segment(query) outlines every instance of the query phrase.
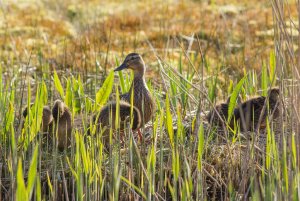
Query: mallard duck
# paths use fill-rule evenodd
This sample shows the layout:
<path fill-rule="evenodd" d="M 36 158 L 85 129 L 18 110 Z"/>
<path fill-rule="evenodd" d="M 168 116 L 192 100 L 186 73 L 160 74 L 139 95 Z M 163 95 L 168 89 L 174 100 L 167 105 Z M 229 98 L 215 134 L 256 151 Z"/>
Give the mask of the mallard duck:
<path fill-rule="evenodd" d="M 53 121 L 53 118 L 51 110 L 49 106 L 44 106 L 43 109 L 42 122 L 41 131 L 45 133 L 51 130 L 51 126 Z M 26 107 L 23 111 L 22 116 L 23 114 L 24 120 L 27 116 L 28 112 L 28 108 Z M 33 104 L 30 105 L 30 106 L 31 107 Z"/>
<path fill-rule="evenodd" d="M 220 103 L 214 106 L 214 108 L 207 114 L 206 119 L 211 125 L 220 126 L 225 126 L 225 123 L 228 119 L 228 112 L 230 100 L 230 97 L 228 97 L 227 101 L 222 103 Z M 230 121 L 229 126 L 233 127 L 234 119 L 235 118 L 231 118 L 231 123 Z M 241 102 L 241 98 L 239 95 L 237 99 L 237 104 L 240 104 Z"/>
<path fill-rule="evenodd" d="M 59 150 L 63 150 L 69 146 L 70 146 L 71 142 L 72 124 L 72 117 L 71 113 L 66 105 L 60 100 L 56 100 L 54 103 L 52 110 L 52 114 L 54 119 L 54 131 L 57 132 L 57 143 Z"/>
<path fill-rule="evenodd" d="M 115 102 L 110 102 L 100 110 L 99 114 L 98 114 L 93 117 L 93 121 L 96 122 L 97 126 L 97 132 L 101 131 L 100 130 L 100 129 L 104 129 L 103 136 L 106 146 L 108 142 L 109 130 L 111 128 L 115 129 L 116 127 L 115 123 L 116 116 L 115 118 L 117 107 L 117 103 Z M 131 105 L 128 103 L 120 100 L 119 105 L 119 110 L 120 130 L 123 130 L 125 127 L 127 122 L 129 122 L 130 123 L 129 119 L 131 115 Z M 135 130 L 140 127 L 141 121 L 141 116 L 139 111 L 134 105 L 133 108 L 132 113 L 133 119 L 132 126 L 132 130 Z"/>
<path fill-rule="evenodd" d="M 144 76 L 145 74 L 146 69 L 145 64 L 142 58 L 139 54 L 135 53 L 131 53 L 126 56 L 126 57 L 122 64 L 113 71 L 120 71 L 124 69 L 129 69 L 133 70 L 134 74 L 134 78 L 130 88 L 129 92 L 121 95 L 120 99 L 128 103 L 130 103 L 131 98 L 131 94 L 133 94 L 133 104 L 139 111 L 141 115 L 141 123 L 139 128 L 143 126 L 148 122 L 150 121 L 154 113 L 155 109 L 155 102 L 146 84 Z M 141 134 L 139 129 L 138 128 L 139 137 L 142 138 Z"/>
<path fill-rule="evenodd" d="M 235 109 L 234 114 L 235 118 L 240 122 L 242 132 L 243 131 L 255 131 L 255 130 L 264 128 L 266 125 L 266 117 L 271 114 L 272 119 L 277 119 L 280 115 L 280 107 L 281 103 L 279 99 L 280 99 L 280 92 L 279 88 L 272 88 L 268 90 L 268 95 L 267 97 L 261 96 L 250 99 L 249 100 L 242 103 Z M 260 118 L 261 115 L 261 120 Z"/>

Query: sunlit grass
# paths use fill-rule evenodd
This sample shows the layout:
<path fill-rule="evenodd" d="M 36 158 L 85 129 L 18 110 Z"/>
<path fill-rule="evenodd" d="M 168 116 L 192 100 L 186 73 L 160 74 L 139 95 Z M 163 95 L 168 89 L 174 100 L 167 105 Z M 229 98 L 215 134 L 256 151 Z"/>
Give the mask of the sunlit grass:
<path fill-rule="evenodd" d="M 110 152 L 104 151 L 104 145 L 100 134 L 92 130 L 92 135 L 87 135 L 88 125 L 93 122 L 82 120 L 84 125 L 83 129 L 74 129 L 72 148 L 60 154 L 54 146 L 45 151 L 45 141 L 41 140 L 41 133 L 37 132 L 41 121 L 41 108 L 46 104 L 52 104 L 46 100 L 47 88 L 43 82 L 34 91 L 28 86 L 27 91 L 27 97 L 31 97 L 31 93 L 36 94 L 34 103 L 29 112 L 20 136 L 12 126 L 15 112 L 14 106 L 10 104 L 4 117 L 5 126 L 1 133 L 12 133 L 8 140 L 3 134 L 0 142 L 5 145 L 3 150 L 8 157 L 5 166 L 4 175 L 17 175 L 17 183 L 10 185 L 16 189 L 16 197 L 26 194 L 29 200 L 34 197 L 39 198 L 56 198 L 64 195 L 56 194 L 61 191 L 72 195 L 72 188 L 76 188 L 75 195 L 78 199 L 125 199 L 141 197 L 149 200 L 161 197 L 184 200 L 195 199 L 203 199 L 213 192 L 213 197 L 224 196 L 229 196 L 236 200 L 239 195 L 247 192 L 254 197 L 258 195 L 265 199 L 274 199 L 274 193 L 281 195 L 288 193 L 297 196 L 298 183 L 297 154 L 294 135 L 292 135 L 292 146 L 287 148 L 287 138 L 283 135 L 283 152 L 279 151 L 275 137 L 277 130 L 272 130 L 272 124 L 267 122 L 266 144 L 265 157 L 257 158 L 256 154 L 262 154 L 253 147 L 239 149 L 237 144 L 246 141 L 236 140 L 240 132 L 228 137 L 228 146 L 215 144 L 208 136 L 213 134 L 216 138 L 223 137 L 213 130 L 204 129 L 202 121 L 197 137 L 186 133 L 184 127 L 194 127 L 191 122 L 187 124 L 181 121 L 189 115 L 185 112 L 193 105 L 189 96 L 188 91 L 194 86 L 189 84 L 193 80 L 184 79 L 175 74 L 168 74 L 174 78 L 167 81 L 173 86 L 166 93 L 165 101 L 158 98 L 158 111 L 153 118 L 152 139 L 147 142 L 138 142 L 131 131 L 126 131 L 127 138 L 124 145 L 115 137 L 117 133 L 110 132 Z M 80 77 L 65 80 L 65 86 L 55 71 L 53 75 L 54 89 L 62 99 L 66 101 L 75 118 L 80 114 L 92 117 L 92 111 L 98 111 L 108 100 L 113 88 L 113 71 L 111 71 L 101 87 L 97 92 L 95 101 L 90 102 L 88 108 L 84 106 L 87 96 Z M 251 94 L 252 87 L 246 88 L 254 80 L 258 80 L 255 73 L 249 72 L 241 80 L 237 80 L 231 91 L 229 114 L 233 112 L 238 94 Z M 244 174 L 243 171 L 258 172 L 258 175 L 244 175 L 241 179 L 250 184 L 249 188 L 240 192 L 236 182 L 236 174 Z M 268 70 L 261 78 L 261 83 L 265 83 L 267 87 L 271 86 L 270 74 Z M 212 182 L 218 182 L 204 190 L 208 178 L 215 178 Z M 10 103 L 16 103 L 15 96 L 11 95 L 6 98 Z M 41 184 L 46 184 L 51 193 L 45 194 L 45 189 L 41 189 Z M 217 146 L 223 146 L 224 155 L 218 152 Z M 51 167 L 43 164 L 47 160 L 51 160 Z M 227 160 L 232 160 L 232 171 L 230 165 L 225 165 Z M 249 160 L 249 166 L 245 169 L 244 164 L 245 160 Z M 248 151 L 255 153 L 248 155 L 248 159 L 243 158 Z M 160 90 L 150 87 L 153 94 Z M 262 162 L 257 170 L 256 164 L 258 161 Z M 40 173 L 47 171 L 47 178 Z M 18 160 L 9 157 L 12 155 L 17 156 Z M 125 76 L 125 74 L 119 74 L 120 79 Z M 31 161 L 31 165 L 27 167 L 27 161 Z M 282 187 L 277 186 L 277 182 L 282 183 Z M 175 84 L 174 79 L 182 80 Z M 254 86 L 256 92 L 260 86 Z M 172 126 L 176 124 L 176 133 Z M 120 84 L 125 85 L 125 78 Z M 230 132 L 235 128 L 227 128 Z M 217 90 L 211 87 L 207 90 Z M 79 100 L 84 102 L 77 105 Z M 185 100 L 189 104 L 182 104 Z M 36 146 L 29 146 L 29 144 L 36 144 Z M 292 174 L 295 179 L 290 180 Z M 119 93 L 117 87 L 116 97 Z M 28 98 L 27 105 L 31 103 Z M 175 115 L 178 120 L 173 120 Z M 242 168 L 237 172 L 237 167 Z M 217 79 L 215 76 L 209 79 Z M 287 151 L 290 147 L 292 151 Z M 5 99 L 2 95 L 1 100 Z"/>
<path fill-rule="evenodd" d="M 112 37 L 107 32 L 94 34 L 82 33 L 86 41 L 74 39 L 82 52 L 66 46 L 73 38 L 57 44 L 62 45 L 60 50 L 50 48 L 46 55 L 44 45 L 39 46 L 38 54 L 34 50 L 23 57 L 6 46 L 0 56 L 6 59 L 1 63 L 0 108 L 0 155 L 1 199 L 6 200 L 153 200 L 236 200 L 244 199 L 255 200 L 299 200 L 299 166 L 298 107 L 297 98 L 299 89 L 296 70 L 293 66 L 295 58 L 283 59 L 282 50 L 286 53 L 286 49 L 278 45 L 278 41 L 271 39 L 276 46 L 276 51 L 264 50 L 263 57 L 254 59 L 252 69 L 246 59 L 242 61 L 237 58 L 246 57 L 245 52 L 236 53 L 227 50 L 224 44 L 235 40 L 220 38 L 221 50 L 202 44 L 205 37 L 199 38 L 200 34 L 196 34 L 193 42 L 188 42 L 181 35 L 199 32 L 188 24 L 184 32 L 179 31 L 187 21 L 183 21 L 176 26 L 168 26 L 170 30 L 161 29 L 160 34 L 151 32 L 146 38 L 129 30 L 138 27 L 147 30 L 137 17 L 126 12 L 124 16 L 132 16 L 129 20 L 118 18 L 117 14 L 112 17 L 115 21 L 103 23 L 106 25 L 114 22 L 117 26 L 112 28 Z M 157 109 L 151 122 L 143 128 L 145 136 L 142 141 L 138 140 L 128 124 L 124 131 L 119 130 L 118 111 L 115 130 L 109 128 L 109 141 L 103 140 L 103 132 L 98 132 L 92 117 L 110 100 L 115 100 L 119 106 L 119 94 L 129 91 L 133 74 L 124 72 L 115 73 L 109 67 L 117 66 L 128 49 L 147 53 L 143 56 L 147 62 L 147 84 L 157 104 Z M 274 86 L 280 86 L 284 103 L 284 114 L 278 125 L 268 120 L 265 133 L 242 133 L 236 121 L 233 127 L 229 126 L 239 94 L 244 100 L 256 95 L 267 95 L 267 90 Z M 52 105 L 56 98 L 62 99 L 69 108 L 73 116 L 72 146 L 62 152 L 58 150 L 56 132 L 49 134 L 40 132 L 43 105 Z M 207 124 L 204 115 L 218 102 L 225 101 L 229 97 L 229 115 L 223 132 Z M 201 3 L 192 1 L 193 9 L 183 2 L 182 4 L 162 4 L 154 14 L 154 19 L 141 21 L 166 22 L 171 19 L 160 19 L 157 13 L 170 9 L 172 13 L 192 15 Z M 56 54 L 61 55 L 66 50 L 66 61 L 53 66 L 45 61 Z M 88 17 L 80 17 L 82 8 L 69 7 L 67 11 L 70 18 L 83 20 Z M 213 3 L 205 9 L 211 9 L 210 18 L 216 15 L 217 4 Z M 26 105 L 29 109 L 26 119 L 22 118 L 22 111 Z M 23 43 L 15 43 L 16 50 L 21 50 L 20 46 L 30 52 Z M 127 46 L 124 50 L 116 41 L 116 37 Z M 136 35 L 135 41 L 126 38 L 128 34 Z M 125 36 L 121 37 L 120 27 L 124 27 Z M 12 41 L 17 41 L 14 34 L 10 32 Z M 147 13 L 140 16 L 141 20 L 146 16 L 152 18 Z M 67 35 L 59 29 L 57 35 Z M 149 4 L 149 12 L 156 8 Z M 207 42 L 216 35 L 207 36 Z M 38 69 L 30 71 L 32 64 Z M 155 45 L 155 49 L 151 49 L 148 44 Z M 69 66 L 70 71 L 60 69 Z M 195 114 L 198 106 L 201 114 Z M 137 6 L 148 5 L 140 2 Z M 169 47 L 170 39 L 174 45 Z M 7 14 L 10 21 L 14 18 Z M 94 50 L 98 45 L 99 53 Z M 182 19 L 176 15 L 174 19 Z M 24 58 L 28 60 L 24 66 Z M 235 66 L 228 65 L 236 62 Z M 97 27 L 98 23 L 91 23 Z M 287 69 L 280 69 L 283 65 Z M 87 4 L 94 5 L 92 1 Z M 234 57 L 237 61 L 231 61 Z"/>

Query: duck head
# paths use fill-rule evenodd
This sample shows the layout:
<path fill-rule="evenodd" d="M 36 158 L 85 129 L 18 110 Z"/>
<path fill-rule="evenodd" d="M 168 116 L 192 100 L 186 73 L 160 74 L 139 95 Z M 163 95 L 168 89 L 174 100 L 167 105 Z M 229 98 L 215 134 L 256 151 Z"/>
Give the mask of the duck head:
<path fill-rule="evenodd" d="M 142 75 L 143 77 L 145 70 L 145 64 L 141 56 L 137 53 L 132 53 L 128 54 L 122 64 L 113 71 L 120 71 L 124 69 L 129 69 L 133 70 L 135 75 Z"/>
<path fill-rule="evenodd" d="M 65 107 L 64 103 L 60 100 L 56 100 L 54 103 L 54 105 L 52 109 L 52 114 L 54 119 L 56 120 L 61 117 L 64 113 L 65 111 Z"/>
<path fill-rule="evenodd" d="M 47 124 L 48 125 L 51 121 L 52 123 L 53 115 L 52 117 L 52 112 L 49 106 L 44 106 L 43 109 L 43 122 Z"/>
<path fill-rule="evenodd" d="M 25 108 L 22 113 L 23 117 L 26 118 L 28 114 L 28 107 L 25 107 Z M 33 105 L 33 103 L 30 104 L 30 110 Z"/>
<path fill-rule="evenodd" d="M 277 101 L 279 99 L 280 93 L 280 89 L 276 87 L 269 89 L 268 93 L 269 95 L 269 99 L 272 100 Z"/>

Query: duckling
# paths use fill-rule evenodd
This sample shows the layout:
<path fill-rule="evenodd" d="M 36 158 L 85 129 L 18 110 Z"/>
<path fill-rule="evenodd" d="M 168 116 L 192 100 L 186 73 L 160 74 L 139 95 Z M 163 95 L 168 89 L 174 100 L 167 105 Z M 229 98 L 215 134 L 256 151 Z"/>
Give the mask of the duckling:
<path fill-rule="evenodd" d="M 52 122 L 53 122 L 53 118 L 51 110 L 49 106 L 44 106 L 43 108 L 42 123 L 41 130 L 44 134 L 45 133 L 51 130 Z M 27 117 L 28 113 L 28 108 L 26 107 L 23 111 L 22 116 L 23 114 L 24 120 Z M 30 106 L 31 108 L 33 104 L 31 104 Z"/>
<path fill-rule="evenodd" d="M 142 136 L 139 129 L 139 128 L 143 126 L 148 122 L 150 121 L 155 111 L 156 106 L 153 98 L 146 84 L 144 75 L 146 71 L 146 67 L 144 62 L 141 56 L 137 53 L 131 53 L 126 56 L 126 57 L 122 64 L 113 71 L 120 71 L 124 69 L 129 69 L 133 70 L 134 74 L 134 78 L 130 88 L 129 92 L 121 95 L 120 99 L 128 103 L 130 103 L 131 98 L 131 94 L 133 94 L 133 104 L 139 111 L 141 115 L 141 123 L 139 127 L 138 128 L 138 133 L 141 140 Z"/>
<path fill-rule="evenodd" d="M 214 109 L 211 110 L 206 117 L 207 120 L 210 124 L 218 126 L 222 126 L 224 122 L 228 121 L 227 120 L 228 114 L 228 102 L 224 102 L 226 103 L 221 103 L 215 106 Z"/>
<path fill-rule="evenodd" d="M 97 125 L 97 131 L 101 130 L 100 129 L 100 128 L 105 129 L 103 134 L 104 138 L 104 142 L 106 145 L 108 144 L 109 128 L 111 128 L 115 129 L 115 118 L 117 106 L 117 102 L 111 102 L 102 108 L 98 115 L 93 116 L 94 123 L 95 121 Z M 126 123 L 131 113 L 131 105 L 128 103 L 120 100 L 119 105 L 119 112 L 120 126 L 120 130 L 123 130 Z M 139 111 L 134 105 L 133 107 L 133 119 L 132 130 L 135 130 L 141 126 L 141 116 Z"/>
<path fill-rule="evenodd" d="M 58 148 L 61 152 L 62 151 L 69 146 L 70 146 L 71 142 L 72 125 L 71 121 L 72 117 L 71 113 L 66 105 L 60 100 L 56 100 L 52 109 L 52 113 L 54 120 L 55 130 L 53 131 L 57 132 L 57 142 Z"/>
<path fill-rule="evenodd" d="M 211 125 L 219 126 L 223 126 L 227 120 L 228 118 L 228 112 L 230 100 L 230 97 L 228 97 L 227 101 L 219 104 L 215 105 L 213 109 L 207 114 L 206 119 Z M 237 104 L 240 104 L 241 102 L 241 96 L 238 96 L 237 99 Z M 235 118 L 232 118 L 230 123 L 229 124 L 230 127 L 233 127 L 234 119 Z"/>
<path fill-rule="evenodd" d="M 272 88 L 268 90 L 268 96 L 266 97 L 262 96 L 256 97 L 244 102 L 237 107 L 234 112 L 234 114 L 235 118 L 239 121 L 242 127 L 241 130 L 244 131 L 254 131 L 258 129 L 262 129 L 266 127 L 266 118 L 269 114 L 271 115 L 273 120 L 278 118 L 280 115 L 280 110 L 281 104 L 279 98 L 280 100 L 280 92 L 279 88 Z M 269 105 L 264 105 L 267 104 Z"/>

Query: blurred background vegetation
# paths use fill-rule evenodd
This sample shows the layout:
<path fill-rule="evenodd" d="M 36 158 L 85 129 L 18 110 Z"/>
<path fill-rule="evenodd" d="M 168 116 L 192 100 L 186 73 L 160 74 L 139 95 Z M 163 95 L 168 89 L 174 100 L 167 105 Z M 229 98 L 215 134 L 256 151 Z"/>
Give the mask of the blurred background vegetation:
<path fill-rule="evenodd" d="M 251 1 L 223 1 L 219 0 L 201 1 L 184 0 L 180 1 L 94 1 L 67 0 L 17 1 L 1 1 L 0 35 L 1 59 L 8 67 L 15 59 L 26 64 L 31 54 L 31 63 L 34 64 L 40 61 L 48 62 L 55 67 L 64 67 L 80 69 L 94 69 L 96 61 L 102 69 L 114 66 L 114 56 L 136 51 L 147 55 L 146 59 L 153 62 L 153 56 L 149 47 L 150 43 L 161 57 L 178 57 L 182 47 L 190 51 L 198 51 L 198 46 L 196 40 L 198 38 L 204 53 L 208 59 L 211 66 L 215 68 L 227 68 L 223 73 L 228 75 L 242 72 L 242 69 L 260 69 L 263 59 L 268 57 L 270 50 L 274 49 L 274 17 L 272 13 L 272 2 L 255 0 Z M 287 22 L 286 29 L 295 41 L 298 35 L 297 26 L 297 10 L 296 1 L 290 1 L 285 8 L 285 13 Z M 296 41 L 292 46 L 297 49 Z"/>
<path fill-rule="evenodd" d="M 298 200 L 300 189 L 299 165 L 300 161 L 299 117 L 299 68 L 300 64 L 299 49 L 299 0 L 243 0 L 166 0 L 140 1 L 100 0 L 0 0 L 0 68 L 2 76 L 0 90 L 0 123 L 6 126 L 0 129 L 0 199 L 20 199 L 25 193 L 28 200 L 85 200 L 95 199 L 126 200 L 132 199 L 165 200 L 275 200 Z M 137 52 L 142 55 L 147 66 L 146 78 L 149 89 L 155 97 L 158 107 L 149 130 L 144 132 L 152 139 L 137 145 L 130 138 L 125 144 L 115 143 L 119 146 L 108 153 L 104 152 L 100 136 L 87 136 L 88 117 L 95 106 L 95 93 L 105 94 L 104 103 L 112 91 L 113 100 L 117 85 L 124 92 L 130 87 L 130 73 L 110 74 L 107 84 L 111 90 L 101 88 L 111 69 L 117 66 L 129 52 Z M 244 101 L 255 95 L 266 93 L 267 87 L 276 85 L 280 87 L 284 98 L 288 98 L 286 112 L 280 132 L 285 139 L 277 150 L 273 134 L 278 131 L 271 126 L 265 135 L 264 146 L 268 147 L 265 152 L 255 147 L 251 140 L 242 142 L 238 129 L 221 136 L 216 130 L 209 130 L 202 124 L 205 111 L 211 109 L 215 103 L 226 99 L 232 93 L 241 94 Z M 38 126 L 20 130 L 21 110 L 35 100 L 36 111 L 45 104 L 51 105 L 56 97 L 64 100 L 74 116 L 81 116 L 84 127 L 73 132 L 72 147 L 63 154 L 50 145 L 45 145 L 37 134 Z M 200 127 L 195 136 L 185 136 L 183 126 L 193 130 L 195 124 Z M 37 114 L 30 121 L 41 121 Z"/>

